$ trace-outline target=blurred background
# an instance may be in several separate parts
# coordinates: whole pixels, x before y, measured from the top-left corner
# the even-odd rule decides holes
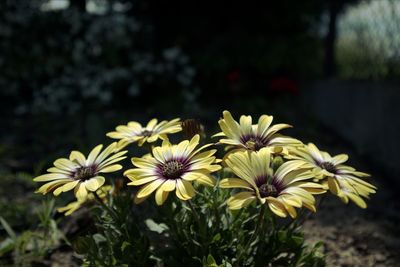
[[[29,210],[25,203],[34,203],[32,176],[44,171],[55,158],[66,156],[72,148],[88,152],[95,144],[110,142],[104,135],[120,124],[133,120],[145,123],[150,119],[197,118],[203,123],[208,133],[217,132],[217,121],[225,108],[237,117],[242,114],[257,116],[264,114],[274,115],[276,122],[287,122],[296,127],[286,133],[336,153],[350,153],[352,166],[372,173],[380,191],[371,201],[372,209],[361,213],[356,209],[350,208],[338,217],[350,217],[349,229],[338,227],[342,222],[330,219],[311,222],[310,227],[321,230],[319,238],[328,242],[327,247],[333,266],[394,266],[400,250],[397,227],[399,200],[394,191],[400,187],[399,118],[400,104],[400,0],[327,0],[231,1],[227,3],[222,1],[88,0],[1,0],[0,5],[0,206],[2,216],[21,229],[28,226],[20,221],[29,220]],[[351,225],[357,225],[361,232],[356,235]],[[367,242],[367,247],[356,248],[360,242]],[[373,241],[358,240],[362,236]],[[342,250],[351,251],[342,256]]]

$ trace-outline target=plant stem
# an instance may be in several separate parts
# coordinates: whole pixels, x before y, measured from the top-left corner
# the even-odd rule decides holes
[[[115,211],[111,209],[111,208],[107,206],[99,196],[97,193],[98,192],[93,192],[94,195],[98,203],[105,209],[106,209],[109,214],[113,219],[116,223],[117,222],[119,221],[118,216],[115,212]]]
[[[262,204],[261,209],[259,214],[257,223],[255,227],[255,229],[251,237],[247,243],[244,249],[245,250],[242,250],[238,257],[237,262],[237,266],[240,266],[243,255],[249,250],[251,244],[255,239],[259,233],[260,229],[261,229],[263,224],[266,207],[266,204]]]
[[[206,256],[205,253],[205,245],[206,247],[205,240],[206,240],[205,231],[204,225],[201,223],[200,218],[198,214],[190,200],[187,201],[187,202],[190,208],[193,213],[195,219],[198,225],[200,233],[200,237],[202,242],[201,243],[202,247],[201,245],[202,251],[204,256]]]

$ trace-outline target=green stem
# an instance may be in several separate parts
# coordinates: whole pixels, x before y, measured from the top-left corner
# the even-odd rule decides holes
[[[94,195],[97,201],[109,214],[113,219],[116,223],[117,222],[119,221],[118,216],[115,212],[114,210],[113,210],[103,202],[103,201],[99,196],[97,193],[98,192],[93,192]]]
[[[187,202],[190,208],[193,213],[193,215],[198,225],[200,233],[200,237],[202,242],[201,243],[202,247],[201,245],[202,251],[204,256],[206,256],[205,253],[206,241],[205,243],[206,238],[204,225],[201,222],[200,218],[191,201],[189,199]]]
[[[262,204],[261,209],[259,214],[257,223],[255,227],[255,229],[251,237],[247,243],[244,249],[245,250],[242,250],[238,257],[237,264],[237,266],[240,266],[242,258],[244,255],[249,249],[251,244],[255,239],[259,233],[260,229],[261,229],[263,224],[266,207],[266,204]]]
[[[218,228],[221,224],[220,221],[221,221],[219,212],[218,203],[219,205],[218,200],[219,195],[218,197],[219,190],[213,190],[214,195],[213,204],[214,212],[216,220],[216,225]]]

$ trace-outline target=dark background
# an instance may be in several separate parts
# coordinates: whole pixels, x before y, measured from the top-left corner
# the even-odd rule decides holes
[[[83,0],[1,0],[0,5],[0,154],[1,182],[8,192],[3,192],[2,200],[5,204],[18,193],[31,194],[35,185],[23,177],[40,173],[56,158],[65,156],[74,148],[86,153],[96,144],[110,142],[104,135],[119,124],[124,124],[131,120],[147,123],[150,118],[171,119],[175,117],[200,119],[209,134],[217,131],[217,121],[224,109],[229,109],[237,119],[242,114],[254,115],[270,114],[275,116],[275,121],[293,124],[295,128],[286,132],[306,142],[312,141],[323,149],[338,153],[349,153],[352,157],[351,164],[371,173],[389,195],[399,188],[400,158],[398,151],[400,85],[400,6],[397,0],[336,0],[218,1]],[[3,214],[11,220],[18,220],[24,210],[23,199]],[[395,210],[399,198],[394,196],[387,205]],[[385,199],[373,202],[377,210]],[[392,220],[390,216],[378,212],[384,220]]]
[[[244,113],[256,116],[265,113],[275,115],[278,120],[294,124],[299,135],[314,131],[316,126],[325,126],[352,145],[357,151],[382,167],[398,174],[397,140],[400,63],[400,13],[398,0],[359,1],[355,0],[263,1],[232,1],[228,3],[217,1],[78,0],[5,0],[0,2],[0,110],[2,125],[0,132],[5,158],[12,161],[16,169],[30,170],[40,159],[48,160],[56,154],[67,153],[72,147],[84,149],[106,140],[103,135],[119,124],[132,120],[144,122],[150,118],[168,119],[176,117],[201,119],[210,133],[215,130],[217,120],[223,109],[229,109],[237,116]],[[396,160],[388,162],[387,157],[395,156]]]

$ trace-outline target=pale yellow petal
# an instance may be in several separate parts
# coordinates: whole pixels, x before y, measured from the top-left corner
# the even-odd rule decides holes
[[[85,199],[86,199],[86,198],[88,194],[88,193],[84,184],[80,183],[75,188],[75,195],[79,201],[79,199]]]
[[[75,188],[76,186],[79,182],[80,181],[72,181],[70,182],[69,182],[60,187],[59,187],[55,190],[54,190],[53,194],[56,196],[58,196],[60,193],[69,191]]]
[[[157,179],[159,179],[159,177],[155,176],[148,177],[139,179],[132,179],[130,178],[132,177],[128,176],[129,179],[131,179],[131,182],[127,184],[129,185],[136,186],[137,186],[145,184],[153,181]]]
[[[216,184],[216,180],[210,175],[200,175],[196,181],[200,183],[201,184],[208,186],[212,186],[211,187],[215,185]]]
[[[267,200],[268,205],[271,211],[280,217],[287,217],[287,211],[284,205],[278,200],[274,198],[270,197],[268,197]]]
[[[155,195],[156,204],[160,206],[161,205],[165,202],[168,196],[169,192],[163,190],[162,187],[159,187],[156,192]]]
[[[72,151],[70,154],[69,160],[70,159],[72,161],[76,161],[78,164],[82,166],[85,165],[86,158],[85,157],[81,152],[77,151]]]
[[[347,161],[348,159],[348,155],[344,154],[339,154],[332,158],[332,164],[335,165],[341,164]]]
[[[117,171],[123,168],[122,167],[122,166],[118,164],[113,164],[115,165],[111,165],[104,168],[102,168],[98,171],[101,173],[109,173]]]
[[[62,179],[66,179],[70,178],[70,176],[63,173],[49,173],[37,177],[33,179],[33,181],[38,182],[44,182],[49,181]]]
[[[333,194],[338,195],[340,190],[340,185],[339,187],[338,183],[335,178],[329,177],[328,180],[328,185],[330,190]]]
[[[101,176],[96,176],[82,183],[85,185],[86,189],[93,192],[100,188],[104,183],[105,182],[105,178]]]
[[[219,183],[219,187],[224,188],[242,188],[250,190],[252,190],[252,188],[250,184],[244,180],[237,178],[225,178],[227,179],[222,179]]]
[[[187,181],[180,179],[178,179],[176,185],[176,193],[177,197],[183,200],[188,200],[192,198],[195,194],[195,191],[191,183]]]
[[[165,181],[160,187],[161,190],[168,192],[175,190],[176,186],[176,180],[170,179],[166,180]]]
[[[234,195],[227,200],[227,202],[229,209],[234,210],[240,209],[246,207],[256,199],[255,195],[251,192],[241,192]]]
[[[104,160],[111,154],[116,151],[117,146],[117,142],[113,142],[102,151],[97,157],[95,161],[96,164],[99,164]]]
[[[355,204],[361,208],[365,209],[367,206],[366,202],[360,197],[358,195],[351,193],[346,193],[346,197],[347,195]]]
[[[73,171],[78,167],[79,167],[79,165],[69,160],[64,158],[59,158],[61,159],[58,159],[53,163],[55,167],[56,167],[62,170]]]
[[[61,179],[53,181],[52,181],[45,184],[40,187],[36,192],[39,193],[46,194],[52,191],[66,183],[70,182],[72,180],[70,179]]]
[[[154,191],[165,181],[161,179],[157,179],[142,187],[137,193],[137,198],[142,198],[147,196],[154,192]]]
[[[148,123],[146,127],[146,129],[150,130],[154,130],[153,129],[157,124],[158,120],[154,118],[155,119],[151,119]]]
[[[103,146],[103,145],[99,144],[101,145],[98,145],[94,148],[92,150],[89,154],[86,161],[86,165],[90,165],[94,163],[101,150]]]

